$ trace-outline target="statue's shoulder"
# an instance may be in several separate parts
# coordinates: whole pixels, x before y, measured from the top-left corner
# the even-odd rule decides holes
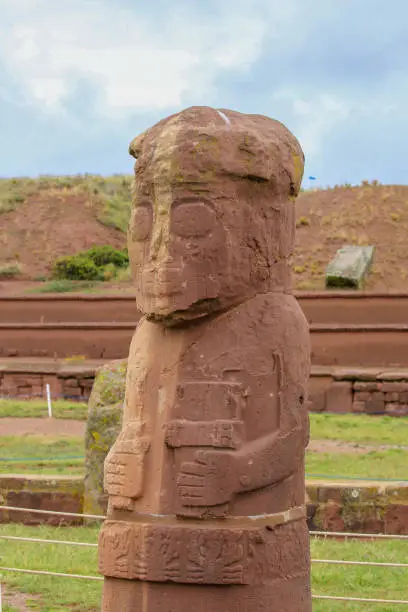
[[[304,343],[306,353],[308,349],[308,324],[295,298],[291,295],[279,294],[263,294],[249,300],[221,314],[206,321],[202,321],[186,340],[186,348],[183,361],[197,371],[197,369],[209,372],[218,369],[261,369],[260,363],[269,363],[273,353],[286,353],[289,348],[295,348]]]

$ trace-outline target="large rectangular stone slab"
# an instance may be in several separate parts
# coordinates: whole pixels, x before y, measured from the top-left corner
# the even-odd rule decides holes
[[[326,287],[340,287],[361,288],[372,264],[374,253],[374,247],[370,246],[360,247],[362,246],[346,245],[337,251],[335,256],[330,262],[326,271]]]

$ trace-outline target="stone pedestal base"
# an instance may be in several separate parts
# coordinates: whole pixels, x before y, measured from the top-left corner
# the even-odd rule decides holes
[[[110,612],[114,610],[122,612],[253,612],[312,612],[312,607],[308,576],[293,579],[273,581],[271,584],[259,586],[224,586],[151,583],[110,578],[105,580],[102,608],[102,612]]]

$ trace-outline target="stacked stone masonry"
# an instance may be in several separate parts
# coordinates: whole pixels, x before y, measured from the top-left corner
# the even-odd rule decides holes
[[[317,412],[384,414],[395,416],[408,416],[408,371],[397,372],[381,371],[344,370],[312,368],[312,374],[309,385],[310,411]],[[49,383],[52,397],[84,401],[88,401],[95,378],[95,368],[88,366],[74,368],[58,368],[53,372],[0,370],[0,397],[45,397],[46,385]]]
[[[38,373],[10,372],[0,372],[0,397],[32,398],[35,397],[45,397],[46,391],[46,384],[50,385],[51,396],[56,399],[68,399],[88,401],[94,380],[94,372],[89,372],[70,374],[53,373],[51,374]]]
[[[356,370],[334,370],[328,371],[314,372],[309,382],[310,404],[310,410],[317,412],[354,413],[362,413],[375,415],[408,416],[408,371],[395,372],[387,371],[377,372],[373,370],[360,371]]]
[[[374,482],[332,483],[317,481],[306,481],[306,498],[308,526],[311,530],[335,531],[408,535],[408,486],[404,483],[378,483]],[[0,480],[0,503],[5,505],[39,509],[78,513],[87,512],[87,508],[83,506],[84,500],[84,483],[81,477],[31,477],[1,475]],[[81,518],[38,514],[27,512],[18,512],[10,510],[0,512],[0,523],[24,523],[30,525],[45,524],[75,525],[83,523]]]

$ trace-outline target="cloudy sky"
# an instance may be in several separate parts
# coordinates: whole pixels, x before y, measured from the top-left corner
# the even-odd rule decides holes
[[[285,123],[299,137],[307,158],[305,187],[309,175],[317,176],[319,186],[376,179],[386,183],[408,183],[408,4],[407,0],[149,0],[0,0],[0,176],[35,176],[39,174],[110,173],[131,172],[132,163],[127,153],[128,143],[135,135],[165,116],[192,105],[206,105],[268,115]]]

